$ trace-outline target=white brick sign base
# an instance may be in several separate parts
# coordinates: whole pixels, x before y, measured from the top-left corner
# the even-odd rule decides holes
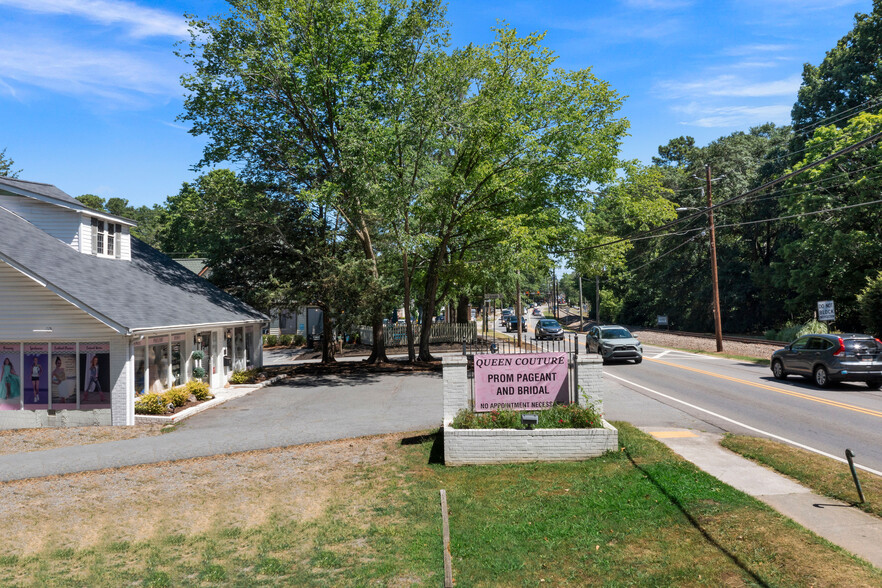
[[[444,426],[444,445],[445,461],[446,465],[493,464],[546,461],[566,461],[581,460],[618,450],[618,431],[604,420],[603,428],[589,429],[536,429],[531,431],[507,429],[454,429],[449,425],[460,409],[470,408],[470,387],[467,376],[467,359],[462,356],[447,356],[443,358]],[[577,356],[577,384],[602,414],[602,362],[599,356],[583,354]]]
[[[586,429],[536,429],[531,431],[507,429],[454,429],[448,426],[444,427],[444,444],[445,464],[449,466],[515,463],[542,461],[576,461],[598,456],[608,451],[618,451],[618,431],[604,420],[604,428]]]

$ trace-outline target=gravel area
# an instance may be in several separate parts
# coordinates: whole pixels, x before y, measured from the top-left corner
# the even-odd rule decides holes
[[[372,487],[372,476],[394,466],[390,454],[407,434],[394,434],[203,458],[4,483],[0,487],[4,500],[0,502],[0,526],[3,530],[4,555],[24,555],[51,549],[73,548],[78,549],[121,541],[135,542],[170,533],[192,534],[230,525],[246,528],[264,523],[274,517],[307,521],[321,514],[342,495],[347,495],[342,508],[349,509]]]
[[[635,328],[631,331],[645,344],[655,345],[690,351],[716,352],[716,343],[714,339],[682,336]],[[768,360],[773,352],[780,347],[770,345],[723,341],[724,354]]]
[[[96,444],[107,442],[154,436],[161,434],[162,424],[150,424],[125,427],[96,427],[47,428],[31,429],[23,429],[0,431],[0,455],[14,454],[73,446]]]

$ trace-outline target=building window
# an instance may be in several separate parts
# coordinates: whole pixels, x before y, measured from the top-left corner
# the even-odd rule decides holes
[[[92,234],[92,253],[98,255],[112,257],[120,257],[121,225],[103,221],[93,217],[91,218]]]

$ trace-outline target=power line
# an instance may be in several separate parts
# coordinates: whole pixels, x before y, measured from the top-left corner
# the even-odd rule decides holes
[[[575,249],[557,252],[557,254],[570,253],[575,253],[594,249],[628,241],[634,241],[646,238],[651,238],[654,233],[677,225],[700,216],[708,212],[761,193],[771,187],[788,180],[836,158],[861,148],[882,138],[882,132],[879,132],[789,173],[783,175],[760,186],[689,215],[648,230],[632,234],[628,236],[603,243]]]

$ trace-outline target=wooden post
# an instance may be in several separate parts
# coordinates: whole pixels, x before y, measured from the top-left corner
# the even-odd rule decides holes
[[[445,490],[441,488],[440,493],[442,517],[442,532],[443,550],[444,572],[444,588],[453,588],[452,559],[450,549],[450,539],[448,515],[448,510]]]

